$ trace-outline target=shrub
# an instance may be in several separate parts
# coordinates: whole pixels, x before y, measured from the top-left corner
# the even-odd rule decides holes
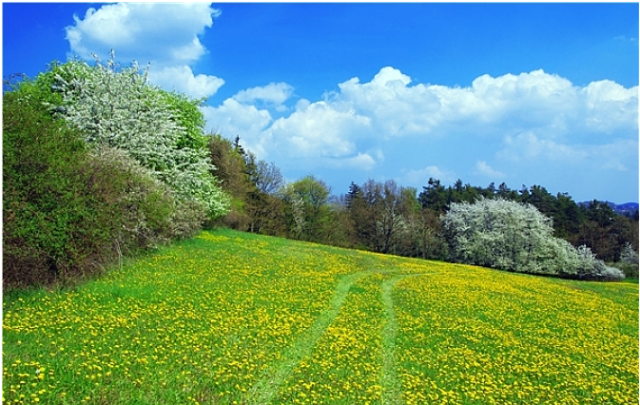
[[[626,277],[633,278],[638,278],[639,268],[639,258],[638,254],[629,243],[626,243],[621,252],[620,260],[615,266],[619,266],[624,273]]]
[[[204,118],[198,109],[199,101],[193,101],[180,94],[167,92],[148,84],[146,72],[141,73],[136,63],[128,68],[120,68],[114,61],[113,56],[105,65],[98,60],[93,67],[81,61],[72,60],[60,65],[55,65],[51,71],[38,77],[37,86],[44,89],[48,84],[55,95],[47,105],[74,128],[78,128],[89,143],[95,145],[104,145],[123,150],[174,191],[176,198],[197,202],[191,208],[202,207],[211,220],[228,212],[229,198],[219,187],[216,179],[211,173],[212,168],[209,161],[206,139],[203,134]]]
[[[551,220],[542,214],[533,206],[500,199],[491,200],[481,199],[474,203],[452,203],[449,212],[442,217],[443,233],[449,245],[452,260],[465,263],[497,268],[510,271],[585,279],[611,280],[624,278],[618,269],[608,267],[601,261],[597,260],[591,250],[585,246],[576,249],[565,240],[553,237],[553,229]]]
[[[193,202],[176,199],[173,191],[123,151],[109,147],[89,148],[78,130],[69,128],[64,121],[56,120],[42,105],[43,93],[31,83],[25,83],[20,88],[5,94],[3,105],[3,285],[12,287],[52,283],[56,281],[66,281],[96,272],[122,255],[134,253],[139,249],[152,247],[173,238],[192,236],[203,221],[205,209]]]
[[[37,92],[26,91],[22,93],[11,92],[4,95],[3,110],[3,284],[30,284],[51,281],[60,274],[78,266],[88,253],[77,245],[76,240],[79,233],[91,234],[92,228],[82,225],[94,213],[90,200],[83,197],[84,183],[79,171],[86,156],[86,146],[79,133],[66,127],[64,123],[55,121],[42,107]],[[75,234],[68,233],[73,229]]]

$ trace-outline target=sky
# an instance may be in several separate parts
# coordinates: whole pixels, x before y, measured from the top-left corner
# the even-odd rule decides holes
[[[421,191],[431,177],[451,186],[458,179],[475,186],[504,183],[513,190],[540,184],[553,194],[568,193],[575,201],[606,200],[618,203],[639,201],[638,79],[639,75],[639,3],[253,3],[2,3],[3,78],[18,72],[33,78],[54,60],[63,61],[75,56],[93,63],[92,53],[107,61],[111,48],[122,65],[150,63],[149,79],[152,84],[206,100],[202,108],[207,123],[206,130],[233,140],[238,135],[244,148],[279,167],[288,182],[312,175],[329,185],[334,196],[346,193],[351,182],[395,180],[399,185]]]

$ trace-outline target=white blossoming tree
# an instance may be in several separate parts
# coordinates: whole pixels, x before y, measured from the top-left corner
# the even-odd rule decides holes
[[[51,69],[54,76],[52,88],[58,95],[50,107],[73,127],[80,129],[89,143],[123,150],[173,190],[178,198],[200,205],[211,219],[228,213],[229,198],[220,188],[216,179],[211,173],[212,169],[203,133],[204,119],[198,108],[200,101],[193,101],[182,95],[168,92],[150,85],[147,81],[147,70],[141,72],[135,61],[130,68],[121,68],[115,64],[113,53],[111,58],[105,65],[99,60],[92,66],[82,61],[72,60]]]
[[[598,260],[588,247],[582,246],[577,249],[564,240],[553,236],[552,221],[531,205],[498,199],[481,199],[473,203],[452,203],[449,212],[441,218],[444,235],[449,245],[451,256],[454,261],[518,272],[552,275],[574,278],[587,279],[617,280],[625,277],[620,270],[606,266],[602,261]]]

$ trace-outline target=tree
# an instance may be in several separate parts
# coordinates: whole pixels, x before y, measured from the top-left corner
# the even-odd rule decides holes
[[[586,246],[577,250],[566,241],[552,236],[553,232],[551,220],[531,205],[502,200],[481,199],[474,203],[453,203],[442,220],[445,236],[449,244],[452,260],[461,262],[519,272],[554,275],[574,278],[619,279],[625,277],[619,270],[607,267],[593,256]]]
[[[273,163],[268,163],[257,159],[255,155],[249,151],[245,151],[239,144],[239,137],[236,137],[235,148],[244,158],[246,174],[250,183],[250,187],[245,198],[244,210],[249,219],[248,232],[263,233],[276,236],[287,236],[287,227],[285,217],[285,211],[282,197],[287,195],[283,192],[284,182],[283,177],[278,167]]]
[[[302,179],[295,182],[290,185],[290,190],[287,195],[291,206],[291,212],[294,229],[303,231],[297,236],[312,241],[325,242],[331,221],[331,212],[328,205],[330,190],[328,186],[321,180],[317,179],[313,176],[307,176]],[[300,227],[297,215],[302,215],[304,226]],[[296,210],[301,210],[301,214]]]
[[[555,207],[553,211],[552,218],[554,222],[555,235],[568,240],[570,236],[579,232],[580,224],[584,221],[584,217],[579,207],[567,193],[558,193],[555,202]]]
[[[206,143],[201,132],[204,120],[198,108],[200,101],[192,101],[181,95],[164,91],[148,84],[146,71],[141,74],[136,62],[129,68],[120,68],[114,61],[114,53],[106,65],[97,60],[94,66],[75,60],[54,67],[52,71],[37,78],[44,85],[51,85],[51,90],[58,95],[49,106],[55,113],[84,134],[86,141],[95,146],[104,145],[123,150],[171,188],[181,200],[201,205],[210,218],[215,218],[228,212],[229,198],[219,187],[216,178],[212,176]]]
[[[218,220],[225,225],[235,229],[244,231],[248,229],[250,219],[247,210],[247,204],[248,194],[253,191],[255,187],[251,181],[244,155],[240,149],[229,140],[218,134],[211,134],[207,145],[212,166],[211,174],[219,180],[220,186],[231,198],[230,205],[230,211],[223,217]]]
[[[345,198],[345,205],[349,211],[352,207],[353,202],[359,198],[362,198],[362,191],[360,187],[356,184],[353,182],[351,182],[348,192]]]
[[[379,207],[376,211],[377,215],[376,222],[378,230],[379,240],[379,251],[385,253],[396,253],[396,247],[399,235],[404,229],[405,223],[402,210],[402,190],[394,180],[387,180],[382,184],[381,189],[382,192],[379,201]],[[405,208],[410,209],[410,207]]]
[[[332,196],[329,198],[330,222],[328,225],[328,231],[326,237],[326,243],[336,246],[351,248],[356,245],[353,243],[355,234],[353,221],[351,217],[347,201],[347,195],[343,195],[337,196]]]
[[[503,199],[507,200],[516,201],[518,196],[516,191],[514,191],[510,190],[508,186],[504,182],[499,185],[497,193],[497,196]]]
[[[439,238],[438,235],[440,227],[438,216],[435,212],[427,208],[423,209],[417,197],[417,190],[414,188],[406,188],[402,187],[400,193],[400,202],[399,206],[402,219],[395,238],[393,252],[400,255],[413,257],[430,258],[436,258],[445,259],[436,253]]]
[[[281,198],[287,205],[287,210],[286,214],[288,226],[291,235],[295,239],[302,239],[307,227],[304,200],[296,190],[293,183],[288,183],[281,189]]]
[[[419,199],[423,208],[428,208],[441,213],[445,212],[447,208],[447,200],[445,187],[441,185],[439,180],[432,178],[428,179],[428,186],[424,186],[422,191],[419,196]]]
[[[381,195],[381,185],[370,179],[361,186],[359,186],[353,183],[346,198],[349,215],[353,226],[352,241],[352,246],[363,249],[379,251],[378,236],[376,222],[378,206]]]
[[[398,186],[392,179],[382,183],[370,179],[361,186],[352,183],[346,199],[347,208],[353,227],[353,234],[354,246],[358,246],[378,252],[389,253],[397,253],[408,248],[400,246],[399,242],[403,234],[407,230],[405,220],[405,213],[420,209],[420,204],[415,196],[415,189],[404,189]]]
[[[621,254],[620,261],[621,267],[624,271],[627,277],[631,277],[638,278],[639,258],[638,254],[633,248],[630,243],[626,243],[623,248]]]
[[[257,163],[254,163],[253,169],[250,173],[250,179],[257,189],[264,194],[273,195],[281,188],[284,183],[284,179],[278,167],[273,162],[269,163],[262,160],[258,160]],[[251,163],[257,161],[252,154],[249,154]]]

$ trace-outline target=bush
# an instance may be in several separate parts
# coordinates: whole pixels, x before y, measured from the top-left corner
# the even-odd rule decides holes
[[[449,245],[452,260],[460,262],[512,271],[583,279],[614,280],[624,278],[623,274],[617,269],[608,267],[601,261],[597,260],[591,250],[585,246],[576,249],[565,240],[553,237],[553,229],[551,220],[542,214],[533,206],[500,199],[491,200],[481,199],[474,203],[452,203],[449,212],[442,217],[443,233]]]
[[[176,201],[170,189],[152,176],[150,172],[128,156],[124,151],[107,147],[102,147],[91,152],[83,169],[88,182],[87,191],[104,206],[102,215],[109,215],[111,219],[105,218],[101,221],[102,227],[110,229],[117,244],[127,249],[128,254],[138,249],[154,247],[158,244],[171,240],[174,236],[172,220],[176,210]]]
[[[83,261],[87,253],[74,243],[78,233],[90,234],[92,229],[82,224],[94,214],[91,201],[83,197],[84,185],[80,169],[86,156],[86,146],[79,133],[70,129],[63,123],[55,121],[42,107],[36,92],[5,93],[3,104],[3,285],[30,284],[51,281],[61,274],[69,271]],[[67,232],[73,229],[76,235]]]
[[[123,151],[107,147],[89,148],[79,132],[68,127],[64,121],[54,119],[43,105],[43,93],[29,82],[14,91],[5,94],[3,105],[3,285],[9,287],[49,284],[55,281],[68,281],[100,271],[105,265],[112,263],[124,254],[131,254],[140,249],[151,247],[177,237],[188,237],[195,233],[204,219],[204,207],[193,202],[176,199],[172,191]]]
[[[204,118],[198,107],[200,102],[179,94],[166,92],[147,83],[146,72],[141,73],[136,63],[128,68],[120,68],[114,61],[113,57],[104,65],[98,60],[93,67],[81,61],[72,60],[60,65],[53,65],[51,71],[40,75],[36,81],[36,88],[51,91],[47,103],[50,109],[71,126],[80,130],[87,142],[97,146],[103,145],[123,150],[156,177],[171,188],[178,199],[195,201],[211,220],[228,212],[229,198],[219,187],[217,179],[212,175],[207,146],[207,140],[203,134]]]
[[[639,258],[638,254],[629,243],[626,243],[622,250],[620,260],[616,265],[618,267],[623,271],[626,277],[631,278],[638,278],[639,270]]]

